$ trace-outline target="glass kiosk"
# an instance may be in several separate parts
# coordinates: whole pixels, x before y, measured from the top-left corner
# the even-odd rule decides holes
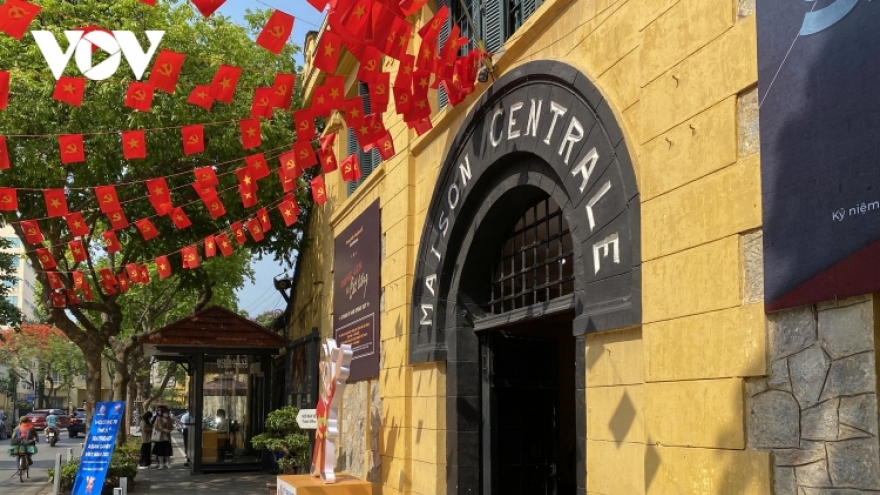
[[[145,355],[161,360],[177,361],[186,369],[190,378],[188,392],[190,417],[186,447],[192,473],[272,469],[274,463],[270,455],[251,446],[251,438],[263,432],[265,419],[270,409],[271,387],[284,385],[271,383],[272,355],[278,354],[285,344],[282,337],[245,318],[219,307],[212,307],[146,335],[142,340]]]

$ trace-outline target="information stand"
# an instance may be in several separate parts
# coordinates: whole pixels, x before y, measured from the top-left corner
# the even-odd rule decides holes
[[[379,495],[379,486],[345,473],[337,473],[335,484],[325,484],[320,478],[307,475],[289,475],[277,477],[277,495]]]
[[[98,402],[82,455],[71,495],[99,495],[102,491],[107,472],[115,446],[118,429],[124,418],[125,402]]]

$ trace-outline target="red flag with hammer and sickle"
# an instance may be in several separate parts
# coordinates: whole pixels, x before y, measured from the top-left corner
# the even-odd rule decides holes
[[[104,241],[105,247],[108,253],[113,253],[117,252],[121,250],[121,245],[116,234],[114,230],[109,230],[102,233],[102,236]]]
[[[126,95],[124,105],[138,111],[147,112],[150,110],[154,93],[154,87],[150,84],[142,82],[132,82],[129,86]]]
[[[274,91],[272,87],[259,87],[255,89],[250,111],[250,115],[253,117],[260,117],[268,119],[272,118],[272,109],[273,111],[272,100]]]
[[[120,230],[125,228],[129,226],[129,223],[123,209],[118,210],[109,212],[106,215],[113,229]]]
[[[189,126],[184,126],[181,130],[183,147],[185,155],[191,155],[196,153],[200,153],[204,151],[204,140],[203,135],[204,127],[201,125],[191,125]]]
[[[294,17],[286,13],[276,10],[269,19],[261,32],[256,39],[256,43],[277,55],[281,52],[292,32],[294,23]]]
[[[181,253],[183,260],[183,268],[192,269],[198,268],[200,264],[200,260],[197,247],[193,246],[190,246],[182,248]]]
[[[280,73],[275,76],[274,83],[272,87],[272,106],[276,108],[289,109],[292,102],[292,94],[295,84],[295,74],[288,74]]]
[[[259,242],[263,240],[264,238],[263,230],[258,219],[254,218],[247,221],[245,225],[246,225],[247,229],[254,241]]]
[[[312,179],[311,184],[310,182],[312,194],[313,199],[317,204],[321,206],[325,204],[327,200],[327,196],[325,184],[323,176],[319,175]]]
[[[17,196],[17,192],[15,188],[0,187],[0,211],[15,211],[18,209]]]
[[[157,57],[152,68],[148,82],[157,89],[170,94],[174,93],[181,68],[185,58],[185,55],[165,49],[163,49]]]
[[[85,162],[85,156],[83,142],[83,138],[81,134],[66,134],[64,135],[59,135],[59,144],[61,159],[62,163],[66,164],[71,163]]]
[[[206,18],[210,17],[226,0],[191,0],[194,6],[199,10],[202,15]]]
[[[229,227],[232,229],[233,236],[238,243],[240,245],[244,244],[247,240],[242,227],[242,222],[239,221],[234,223]]]
[[[301,141],[294,144],[293,149],[296,157],[297,165],[300,170],[304,170],[319,163],[314,153],[311,142],[307,141]]]
[[[314,116],[309,108],[293,112],[294,123],[298,141],[308,141],[314,139],[316,136],[314,121]]]
[[[362,175],[358,159],[357,153],[353,153],[344,159],[340,164],[341,176],[345,182],[356,182]]]
[[[115,186],[111,185],[106,185],[104,186],[98,186],[94,188],[97,199],[102,212],[106,214],[120,210],[121,206],[119,202]]]
[[[216,186],[218,184],[218,180],[215,172],[211,166],[205,166],[207,167],[202,167],[195,170],[194,173],[198,185],[202,188],[207,188]]]
[[[72,276],[74,288],[80,290],[84,290],[84,288],[88,286],[87,281],[85,275],[82,271],[73,271]]]
[[[141,233],[145,241],[148,241],[158,236],[158,232],[155,227],[150,220],[145,218],[136,222],[135,221],[135,225]]]
[[[43,240],[43,236],[36,220],[23,220],[20,224],[22,230],[25,235],[26,241],[31,244],[40,244]]]
[[[10,75],[8,71],[0,71],[0,110],[6,109],[8,104],[9,91],[10,79]]]
[[[281,183],[284,192],[291,192],[296,190],[296,180],[285,176],[283,170],[279,168],[278,171],[279,175],[279,179]]]
[[[37,248],[36,252],[42,268],[45,269],[51,269],[56,267],[57,265],[51,253],[48,248]]]
[[[21,40],[31,22],[41,10],[41,7],[22,0],[7,0],[0,8],[0,30],[17,40]]]
[[[7,145],[5,136],[0,136],[0,170],[5,170],[11,168],[11,163],[9,159]]]
[[[290,151],[279,156],[280,166],[279,171],[282,177],[291,180],[295,179],[301,175],[301,170],[297,167],[295,155],[296,155],[294,151]]]

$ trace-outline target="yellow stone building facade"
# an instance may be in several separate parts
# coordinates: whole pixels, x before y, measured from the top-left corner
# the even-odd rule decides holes
[[[510,459],[511,448],[525,456],[533,436],[550,435],[553,493],[684,495],[798,493],[799,487],[873,489],[871,481],[844,482],[831,454],[786,464],[780,452],[815,452],[802,435],[794,445],[773,435],[761,401],[779,382],[774,363],[789,363],[822,337],[821,323],[855,311],[860,326],[874,367],[874,308],[871,296],[769,316],[764,313],[761,247],[762,210],[758,125],[755,3],[744,0],[547,0],[506,42],[492,78],[459,106],[434,109],[432,130],[418,137],[391,111],[385,117],[397,151],[351,193],[337,172],[327,175],[328,203],[311,214],[308,245],[300,255],[288,337],[302,340],[316,327],[323,338],[333,335],[334,239],[376,200],[381,210],[380,372],[377,378],[350,383],[343,400],[340,468],[380,485],[380,494],[528,493],[530,470],[525,458]],[[504,272],[490,269],[498,259],[528,253],[504,248],[519,226],[551,217],[550,211],[562,211],[565,223],[546,234],[572,237],[555,260],[569,262],[556,278],[562,295],[523,302],[504,299]],[[540,384],[511,389],[487,376],[486,366],[508,367],[507,384],[528,379],[515,368],[535,373],[531,363],[554,368],[549,396]],[[874,403],[872,427],[867,427],[867,478],[876,464],[876,370],[872,370]],[[343,59],[336,73],[348,75],[348,97],[357,95],[356,60]],[[344,122],[334,115],[325,132],[338,132],[336,156],[347,155]],[[509,411],[555,400],[564,395],[550,413],[535,406],[524,419]],[[806,406],[799,402],[789,418],[771,406],[772,413],[797,426]],[[321,82],[319,72],[306,67],[306,94]],[[800,329],[814,336],[791,348],[790,333]],[[777,386],[779,393],[799,397],[797,388]],[[552,336],[553,347],[541,348],[540,335]],[[498,335],[522,338],[506,348]],[[385,71],[396,72],[396,62],[386,58]],[[543,429],[549,413],[557,431]],[[424,22],[433,13],[426,9],[414,22]],[[315,48],[314,36],[306,44],[307,57]],[[540,283],[523,279],[517,290]]]

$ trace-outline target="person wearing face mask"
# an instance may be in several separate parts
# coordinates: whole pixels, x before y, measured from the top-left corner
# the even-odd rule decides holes
[[[174,427],[173,421],[170,416],[170,412],[167,408],[163,407],[159,410],[159,414],[152,427],[160,433],[159,441],[154,444],[153,451],[153,455],[158,457],[159,462],[158,469],[170,469],[170,457],[172,456],[171,433]]]

